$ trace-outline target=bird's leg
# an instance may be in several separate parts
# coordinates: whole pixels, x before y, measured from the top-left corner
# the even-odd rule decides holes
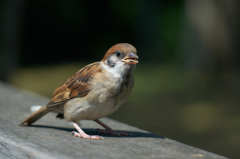
[[[74,122],[72,123],[74,127],[77,131],[76,133],[76,131],[72,131],[72,134],[76,137],[78,137],[86,139],[92,139],[96,140],[103,139],[103,137],[99,136],[92,136],[85,133],[76,122]]]
[[[107,130],[113,131],[111,128],[98,119],[96,119],[95,122],[96,122]]]
[[[96,122],[100,125],[106,129],[102,131],[103,130],[97,130],[104,133],[107,133],[113,135],[124,136],[128,136],[128,134],[123,132],[117,132],[115,131],[111,128],[98,119],[96,119],[95,122]]]

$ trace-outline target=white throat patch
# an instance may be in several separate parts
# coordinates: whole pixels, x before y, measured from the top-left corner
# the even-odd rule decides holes
[[[106,64],[103,62],[101,62],[101,66],[107,71],[112,74],[115,78],[118,78],[123,77],[123,76],[126,72],[127,71],[129,66],[124,63],[125,62],[120,61],[116,63],[114,67],[111,67]]]

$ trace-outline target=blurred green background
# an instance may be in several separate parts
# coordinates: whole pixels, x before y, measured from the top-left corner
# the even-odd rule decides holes
[[[240,109],[239,104],[240,74],[239,53],[240,47],[239,43],[240,39],[239,0],[203,0],[199,1],[187,0],[148,0],[116,1],[112,0],[98,1],[76,0],[67,1],[59,0],[34,0],[1,0],[0,5],[0,79],[22,89],[26,89],[50,97],[54,89],[64,82],[66,78],[88,63],[101,60],[105,52],[111,45],[121,42],[127,42],[136,46],[140,60],[135,73],[136,84],[129,102],[110,117],[118,120],[191,145],[213,152],[233,158],[239,157],[240,137]]]

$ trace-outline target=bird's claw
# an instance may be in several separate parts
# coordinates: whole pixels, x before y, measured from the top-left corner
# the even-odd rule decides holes
[[[72,131],[72,135],[76,137],[78,137],[86,139],[99,140],[104,139],[104,138],[100,136],[96,136],[84,134],[77,133],[79,132]]]

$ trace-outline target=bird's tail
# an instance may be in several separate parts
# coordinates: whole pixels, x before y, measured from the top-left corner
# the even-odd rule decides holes
[[[34,111],[34,112],[21,123],[19,124],[22,126],[28,126],[30,125],[45,115],[49,112],[50,112],[50,109],[46,106],[32,106],[31,110]],[[39,108],[36,108],[37,107]]]

